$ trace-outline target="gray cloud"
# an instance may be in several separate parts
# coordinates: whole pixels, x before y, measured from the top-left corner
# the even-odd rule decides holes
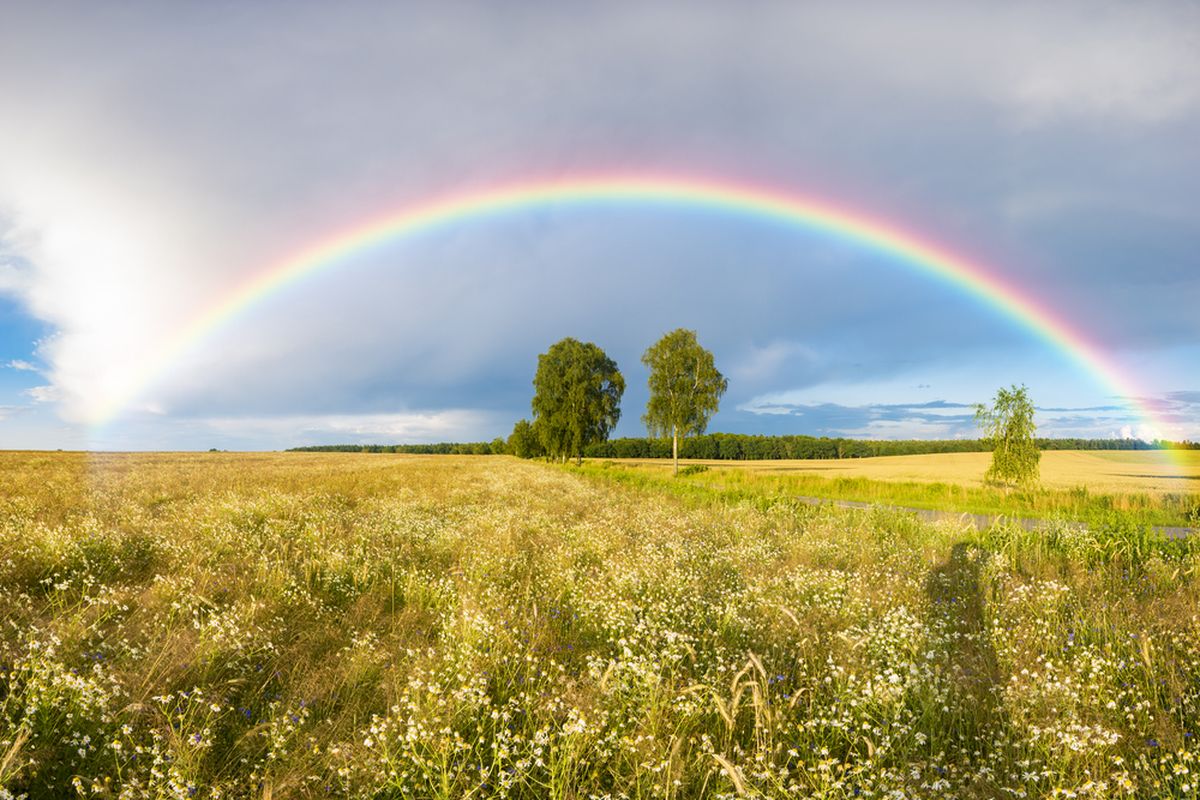
[[[1200,407],[1200,391],[1178,391],[1167,394],[1168,399],[1178,404],[1187,406]]]
[[[0,97],[17,125],[0,130],[0,288],[58,331],[38,348],[64,416],[78,420],[123,370],[135,371],[164,337],[252,273],[333,232],[428,196],[497,181],[618,169],[733,175],[827,196],[896,220],[996,267],[1108,350],[1200,343],[1195,314],[1197,224],[1193,195],[1200,173],[1193,144],[1200,136],[1200,14],[1183,4],[871,4],[856,7],[672,4],[402,6],[310,3],[288,7],[124,5],[119,12],[84,3],[69,13],[32,4],[9,13],[0,40]],[[490,421],[525,412],[536,354],[564,334],[597,341],[618,358],[630,380],[626,426],[635,427],[644,379],[636,360],[656,335],[679,324],[698,329],[733,380],[729,408],[773,392],[937,371],[999,351],[1034,356],[1046,346],[978,302],[858,248],[745,220],[639,209],[578,214],[545,210],[435,233],[373,252],[278,295],[219,331],[141,394],[130,429],[150,438],[181,419],[301,419],[474,410]],[[803,422],[849,432],[869,423],[832,407]],[[951,424],[913,406],[902,412],[926,426]],[[1195,412],[1166,409],[1186,430],[1196,428]],[[1103,398],[1070,398],[1099,416]],[[197,435],[241,437],[228,426]],[[897,406],[876,422],[902,422]]]

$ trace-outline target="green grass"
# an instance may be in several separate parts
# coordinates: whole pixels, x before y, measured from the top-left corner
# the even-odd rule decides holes
[[[766,498],[810,497],[960,513],[1077,521],[1095,525],[1126,524],[1162,526],[1200,527],[1200,494],[1155,494],[1147,492],[1093,492],[1082,486],[1074,489],[1031,488],[1009,489],[938,482],[893,481],[854,477],[829,478],[805,474],[779,474],[728,467],[707,469],[703,472],[680,476],[689,486],[707,488],[730,496]],[[587,463],[587,471],[601,470],[622,480],[672,486],[671,475],[665,467],[604,461]],[[676,485],[669,491],[680,491]]]
[[[1035,534],[1010,525],[979,532],[950,524],[926,525],[907,513],[804,505],[754,483],[709,486],[716,469],[675,480],[643,470],[556,467],[504,458],[329,454],[82,455],[0,454],[0,798],[307,798],[805,798],[1196,797],[1200,758],[1200,539],[1164,540],[1129,520],[1087,532],[1057,524]]]

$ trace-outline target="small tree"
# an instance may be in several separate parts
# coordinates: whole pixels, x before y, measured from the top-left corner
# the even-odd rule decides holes
[[[1038,481],[1040,455],[1035,440],[1034,407],[1028,396],[1026,386],[1014,386],[999,389],[991,406],[976,404],[976,420],[984,432],[984,440],[990,440],[993,447],[993,459],[984,477],[985,482],[1023,486],[1034,484]]]
[[[718,409],[720,399],[729,383],[715,367],[712,353],[699,345],[695,332],[681,328],[666,334],[643,354],[642,361],[650,370],[649,379],[650,396],[643,420],[651,435],[671,435],[674,474],[678,474],[679,439],[690,433],[699,435],[704,433],[709,419]]]
[[[573,455],[581,465],[583,448],[590,443],[605,440],[620,418],[619,402],[625,387],[624,380],[615,363],[594,343],[584,343],[572,338],[566,338],[550,347],[547,352],[539,356],[537,372],[534,380],[535,394],[532,403],[534,418],[533,427],[548,455],[564,460]]]
[[[527,459],[539,457],[544,455],[544,450],[529,420],[521,419],[515,424],[514,428],[507,441],[508,452],[518,457]]]

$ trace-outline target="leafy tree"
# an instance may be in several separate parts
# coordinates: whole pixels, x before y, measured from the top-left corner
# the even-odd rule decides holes
[[[1036,483],[1038,479],[1040,454],[1035,438],[1034,409],[1025,386],[1014,385],[1007,389],[1003,388],[998,390],[991,406],[976,404],[976,419],[993,450],[992,462],[984,476],[986,482],[1021,486]]]
[[[672,439],[672,454],[675,474],[678,474],[679,439],[688,434],[704,434],[709,418],[717,411],[720,399],[729,383],[715,367],[712,353],[699,345],[694,331],[681,328],[666,334],[643,354],[642,361],[650,370],[649,379],[650,396],[643,421],[652,435],[669,435]]]
[[[572,338],[565,338],[550,347],[546,353],[540,355],[534,383],[535,393],[532,403],[534,418],[533,427],[547,454],[564,461],[572,455],[581,463],[584,447],[594,442],[604,441],[620,417],[620,399],[626,386],[615,362],[593,343],[584,343]]]
[[[535,458],[544,455],[544,450],[531,423],[527,420],[521,419],[515,424],[514,428],[507,441],[508,452],[521,458]]]

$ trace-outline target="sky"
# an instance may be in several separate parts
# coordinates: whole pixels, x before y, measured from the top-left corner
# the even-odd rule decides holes
[[[529,408],[537,355],[566,335],[597,343],[620,365],[628,386],[616,435],[642,436],[647,377],[639,356],[667,330],[694,328],[730,384],[709,430],[889,438],[976,437],[972,406],[1012,383],[1028,385],[1044,436],[1200,438],[1200,30],[1200,5],[1192,3],[562,3],[232,3],[196,4],[6,2],[0,42],[0,448],[271,449],[322,443],[469,441],[505,436]],[[832,203],[889,223],[963,256],[1032,299],[1085,338],[1123,380],[1119,390],[991,304],[860,243],[745,215],[673,206],[533,207],[447,225],[352,254],[261,299],[153,369],[162,345],[252,277],[363,221],[483,188],[616,173],[751,184]],[[145,373],[114,415],[101,413],[116,376]]]

